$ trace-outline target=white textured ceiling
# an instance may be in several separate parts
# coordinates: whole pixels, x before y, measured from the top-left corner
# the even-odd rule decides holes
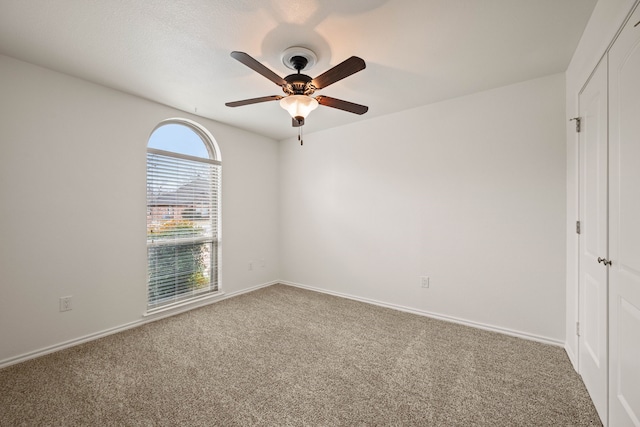
[[[297,135],[286,112],[275,101],[229,109],[224,102],[283,93],[279,87],[228,56],[233,49],[246,52],[282,76],[292,73],[280,61],[281,52],[292,45],[311,48],[319,58],[314,69],[304,72],[314,77],[354,54],[364,59],[368,68],[317,93],[370,106],[363,117],[322,106],[310,114],[304,129],[307,133],[559,72],[564,72],[597,0],[55,0],[0,0],[0,53],[92,81],[186,111],[279,139]]]

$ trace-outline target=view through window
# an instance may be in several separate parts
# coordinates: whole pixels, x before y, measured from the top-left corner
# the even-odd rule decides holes
[[[220,175],[221,164],[215,145],[206,132],[193,123],[174,120],[159,125],[149,139],[147,151],[147,241],[148,263],[148,309],[154,309],[200,297],[218,290],[219,225]]]

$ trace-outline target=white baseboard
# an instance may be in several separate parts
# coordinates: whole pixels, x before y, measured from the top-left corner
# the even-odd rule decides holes
[[[564,347],[566,353],[575,371],[578,372],[578,361],[576,356],[572,349],[567,345],[569,344],[565,344]]]
[[[281,281],[279,283],[286,285],[354,300],[383,307],[419,315],[446,321],[494,332],[547,344],[555,346],[564,347],[565,345],[564,341],[515,330],[463,319],[452,316],[444,315],[427,311],[361,297],[314,287],[293,282]]]
[[[537,335],[472,321],[455,317],[366,298],[287,281],[277,280],[229,293],[221,293],[216,297],[191,305],[178,307],[171,310],[143,316],[139,320],[67,341],[0,361],[0,369],[9,366],[97,339],[133,328],[168,317],[250,292],[276,284],[291,286],[353,300],[410,313],[455,323],[547,344],[564,347],[575,369],[576,365],[574,355],[563,341],[553,339]]]
[[[139,320],[128,323],[60,343],[0,361],[0,369],[6,367],[71,347],[140,326],[152,322],[211,304],[246,293],[250,292],[279,283],[282,281],[272,281],[237,291],[228,293],[220,292],[214,297],[200,301],[194,304],[181,306],[174,309],[153,314],[143,315]]]

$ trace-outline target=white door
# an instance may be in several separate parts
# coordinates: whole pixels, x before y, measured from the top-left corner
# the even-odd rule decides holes
[[[608,239],[607,231],[608,179],[607,138],[608,134],[607,87],[607,66],[605,58],[598,66],[587,84],[579,96],[579,103],[581,131],[579,135],[580,169],[580,219],[581,233],[579,237],[580,256],[579,261],[579,371],[601,419],[606,426],[607,420],[608,394],[608,330],[607,325],[608,307],[607,268],[602,259],[607,259]]]
[[[609,52],[610,95],[610,257],[612,264],[609,268],[610,286],[610,426],[640,426],[640,9],[638,7]]]

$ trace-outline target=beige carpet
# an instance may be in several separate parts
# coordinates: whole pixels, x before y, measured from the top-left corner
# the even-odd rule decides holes
[[[0,370],[0,426],[82,425],[161,426],[319,425],[522,426],[580,426],[601,424],[579,376],[574,372],[563,349],[291,287],[276,285],[40,358]]]

